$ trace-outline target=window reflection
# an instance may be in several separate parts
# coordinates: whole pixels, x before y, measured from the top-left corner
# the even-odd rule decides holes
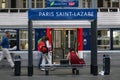
[[[9,31],[11,35],[10,40],[9,38],[10,42],[10,46],[9,44],[10,48],[13,48],[15,45],[16,47],[17,42],[17,38],[16,34],[17,36],[16,30],[8,29],[9,30],[5,29],[7,30],[2,29],[4,30],[0,30],[0,43],[2,40],[3,36],[5,36],[5,31]],[[0,45],[0,51],[2,47]]]
[[[2,6],[1,4],[2,8],[6,8],[6,0],[2,0]]]
[[[98,49],[101,50],[106,50],[110,49],[110,31],[108,29],[104,30],[106,29],[102,30],[98,30]]]
[[[20,30],[20,50],[28,50],[28,31],[26,30]],[[33,50],[35,47],[35,39],[34,30],[33,32],[33,39],[32,37],[33,41]]]
[[[43,8],[45,4],[45,0],[32,0],[32,8]],[[23,8],[27,8],[28,6],[28,0],[23,0],[23,5],[22,3],[23,7]]]
[[[113,48],[116,49],[120,49],[120,31],[116,30],[117,31],[113,31]]]
[[[2,40],[3,33],[0,33],[0,43]],[[1,51],[1,47],[0,45],[0,49]]]

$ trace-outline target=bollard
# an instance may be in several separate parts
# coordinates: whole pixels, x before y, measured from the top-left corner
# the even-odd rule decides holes
[[[109,75],[110,73],[110,59],[109,55],[103,55],[103,67],[104,75]]]
[[[14,69],[14,75],[16,76],[20,76],[21,74],[21,57],[18,55],[16,55],[14,61],[15,64]]]

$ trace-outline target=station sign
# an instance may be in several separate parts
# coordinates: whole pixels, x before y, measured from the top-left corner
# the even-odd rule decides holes
[[[46,7],[78,7],[79,1],[77,0],[47,0],[46,6],[47,5]]]
[[[28,12],[28,19],[33,20],[87,20],[96,19],[97,17],[97,9],[29,9]]]

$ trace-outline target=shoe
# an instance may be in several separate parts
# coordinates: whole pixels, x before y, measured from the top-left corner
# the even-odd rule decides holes
[[[41,68],[41,71],[45,71],[45,69],[43,68]]]

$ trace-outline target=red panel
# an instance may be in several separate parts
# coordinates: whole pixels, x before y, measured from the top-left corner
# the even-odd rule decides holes
[[[46,33],[49,39],[51,45],[52,43],[52,29],[51,28],[47,28],[47,32]]]
[[[83,28],[78,28],[78,50],[81,51],[83,50]]]

